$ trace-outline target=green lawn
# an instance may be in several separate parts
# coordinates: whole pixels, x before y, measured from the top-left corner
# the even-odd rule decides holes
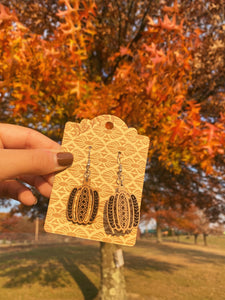
[[[135,299],[139,300],[143,299],[150,300],[163,299],[180,300],[220,300],[225,298],[225,237],[209,237],[209,247],[191,245],[191,241],[179,243],[169,240],[159,245],[153,240],[143,239],[137,242],[136,247],[124,247],[125,267],[125,272],[127,284],[127,290],[129,294],[128,300]],[[0,300],[31,300],[35,299],[54,300],[72,299],[81,300],[93,299],[97,294],[100,283],[100,267],[99,244],[94,242],[78,242],[73,244],[60,244],[22,248],[11,247],[0,251]]]

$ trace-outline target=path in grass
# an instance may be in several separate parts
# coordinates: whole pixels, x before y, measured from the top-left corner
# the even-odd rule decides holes
[[[225,250],[222,246],[210,247],[203,247],[185,244],[168,242],[160,244],[147,240],[140,240],[135,247],[124,247],[124,253],[126,266],[125,271],[129,298],[140,300],[144,299],[153,300],[160,299],[167,300],[205,300],[209,299],[216,300],[224,299],[225,291]],[[81,300],[90,300],[96,297],[100,282],[100,267],[99,244],[94,242],[79,242],[68,245],[45,245],[34,247],[8,249],[0,252],[0,300],[31,300],[35,299],[56,300],[72,299]]]

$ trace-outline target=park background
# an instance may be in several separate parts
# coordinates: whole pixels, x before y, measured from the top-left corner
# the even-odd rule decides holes
[[[139,134],[148,135],[151,141],[148,156],[141,211],[141,229],[146,231],[146,226],[154,219],[156,231],[138,235],[137,245],[132,248],[123,247],[125,266],[119,266],[115,258],[120,249],[116,245],[86,241],[42,233],[42,226],[49,201],[34,191],[39,200],[37,205],[29,208],[17,204],[10,208],[10,214],[1,213],[0,224],[1,237],[0,254],[0,299],[95,299],[222,299],[225,291],[224,218],[225,207],[224,196],[224,156],[225,134],[224,128],[225,86],[225,4],[223,0],[203,1],[167,1],[151,0],[129,1],[114,0],[110,1],[46,0],[0,0],[0,93],[1,121],[37,129],[57,142],[61,141],[66,121],[80,122],[84,118],[91,119],[102,114],[110,114],[118,116],[130,127],[136,128]],[[0,205],[6,208],[10,200],[0,199]],[[41,232],[37,239],[37,223]]]

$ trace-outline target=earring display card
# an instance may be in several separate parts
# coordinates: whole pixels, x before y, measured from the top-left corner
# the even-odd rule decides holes
[[[131,246],[135,244],[139,219],[142,193],[149,143],[149,138],[140,134],[139,136],[135,128],[128,128],[126,124],[116,116],[108,115],[103,115],[97,117],[92,120],[85,119],[78,123],[74,123],[70,122],[66,123],[62,144],[62,150],[73,153],[74,157],[73,165],[55,176],[54,182],[45,223],[45,230],[48,232],[87,239]],[[122,186],[118,184],[118,173],[119,169],[118,160],[118,152],[122,169]]]

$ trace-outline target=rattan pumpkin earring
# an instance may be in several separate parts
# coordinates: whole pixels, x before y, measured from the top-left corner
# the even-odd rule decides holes
[[[92,147],[89,145],[88,160],[86,167],[86,170],[84,174],[84,178],[82,186],[76,187],[71,191],[68,202],[67,207],[67,219],[72,222],[77,224],[82,225],[92,224],[96,217],[98,209],[99,201],[99,195],[97,191],[91,187],[90,182],[91,184],[90,177],[91,174],[90,169],[90,164],[91,160],[90,155]]]
[[[110,228],[113,234],[118,233],[129,233],[133,228],[138,226],[139,218],[139,209],[137,200],[135,195],[129,193],[126,189],[123,184],[124,178],[122,172],[121,156],[121,152],[118,153],[117,161],[119,165],[119,169],[117,173],[117,184],[118,186],[116,190],[115,195],[110,196],[107,205],[107,221]]]

